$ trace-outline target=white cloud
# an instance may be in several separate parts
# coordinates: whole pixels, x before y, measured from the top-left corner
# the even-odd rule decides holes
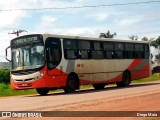
[[[136,17],[126,18],[119,21],[117,20],[121,26],[130,26],[140,22],[141,20],[142,22],[142,18],[140,17],[138,17],[134,16]]]
[[[96,19],[100,21],[103,21],[107,19],[109,16],[110,15],[106,12],[97,12],[99,13],[94,13],[89,15],[89,17],[94,17],[92,18]]]
[[[23,18],[28,17],[27,11],[11,10],[14,9],[18,9],[25,8],[25,6],[28,7],[31,5],[27,4],[25,3],[27,2],[23,2],[19,0],[11,0],[13,1],[7,0],[1,0],[0,4],[0,8],[2,11],[0,13],[1,18],[0,21],[0,27],[2,27],[13,28],[18,26]],[[5,10],[9,10],[10,11],[5,11]]]
[[[76,27],[78,28],[73,28],[67,29],[62,33],[70,35],[85,36],[93,36],[94,30],[92,32],[92,29],[88,27]]]
[[[16,11],[12,12],[1,12],[0,15],[1,16],[0,23],[0,27],[8,27],[12,28],[15,27],[20,24],[21,20],[25,17],[25,12],[19,11]]]
[[[41,22],[39,26],[40,27],[41,27],[45,29],[49,28],[47,29],[49,29],[55,26],[56,24],[57,18],[55,18],[51,16],[44,16],[41,18]]]

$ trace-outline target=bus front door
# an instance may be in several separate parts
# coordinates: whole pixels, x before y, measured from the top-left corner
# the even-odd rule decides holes
[[[49,37],[48,39],[47,37],[46,44],[46,52],[47,66],[48,70],[47,68],[47,73],[49,77],[50,78],[46,81],[48,81],[48,85],[51,87],[54,87],[61,86],[62,82],[61,81],[63,73],[61,69],[62,69],[62,55],[61,46],[61,42],[59,38],[55,38]]]

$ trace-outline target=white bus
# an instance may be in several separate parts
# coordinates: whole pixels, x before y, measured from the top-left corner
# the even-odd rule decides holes
[[[7,57],[7,49],[11,47],[11,82],[12,88],[18,90],[36,88],[37,92],[41,95],[46,95],[49,91],[51,89],[63,88],[66,93],[74,92],[76,90],[80,88],[80,85],[88,84],[92,84],[95,89],[103,89],[107,84],[112,83],[116,83],[118,87],[122,87],[127,86],[134,80],[147,77],[151,75],[151,71],[150,62],[151,64],[150,54],[149,43],[147,42],[120,40],[113,39],[107,38],[95,38],[72,36],[57,35],[47,34],[34,34],[14,38],[16,39],[11,40],[10,47],[6,48],[6,59]]]

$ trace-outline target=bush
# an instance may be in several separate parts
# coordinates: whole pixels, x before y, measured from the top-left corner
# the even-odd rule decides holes
[[[10,70],[0,70],[0,83],[3,83],[8,84],[10,81]]]

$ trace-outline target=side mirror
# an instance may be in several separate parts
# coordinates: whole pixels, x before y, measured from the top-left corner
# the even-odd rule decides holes
[[[7,50],[11,47],[10,46],[6,48],[6,60],[10,62],[12,61],[7,58],[7,52],[8,54]]]

